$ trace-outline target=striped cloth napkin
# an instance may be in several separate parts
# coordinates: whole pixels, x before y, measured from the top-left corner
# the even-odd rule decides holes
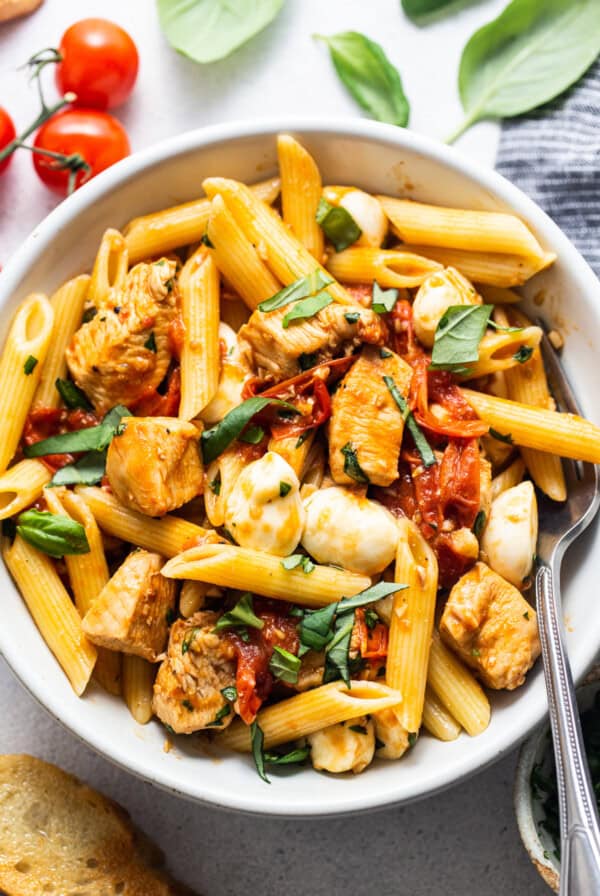
[[[566,94],[539,110],[504,123],[496,163],[496,169],[535,200],[564,231],[600,278],[600,60],[597,60],[581,81]]]

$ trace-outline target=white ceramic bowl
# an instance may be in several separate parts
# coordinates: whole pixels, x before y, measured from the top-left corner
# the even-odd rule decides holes
[[[224,175],[252,182],[272,174],[276,166],[275,135],[282,130],[296,134],[316,158],[326,183],[356,184],[370,191],[404,195],[443,205],[515,212],[525,220],[545,247],[558,253],[558,264],[532,282],[525,293],[544,302],[537,310],[566,332],[565,363],[587,415],[600,423],[600,390],[596,387],[597,359],[592,342],[600,330],[600,284],[570,242],[536,205],[494,172],[483,169],[450,148],[401,129],[360,120],[336,123],[286,119],[259,123],[234,123],[187,133],[120,162],[65,201],[33,232],[0,277],[0,302],[4,332],[14,307],[31,290],[51,291],[65,279],[91,267],[96,247],[106,226],[121,227],[132,217],[197,197],[204,176]],[[541,669],[537,668],[518,692],[494,694],[492,721],[486,733],[472,740],[465,735],[447,745],[425,735],[401,762],[378,761],[360,776],[327,776],[308,769],[274,776],[269,787],[258,778],[250,758],[231,755],[212,758],[199,750],[195,738],[180,738],[172,752],[163,753],[164,729],[156,722],[142,728],[134,723],[123,704],[93,686],[83,700],[77,698],[41,638],[8,574],[2,567],[0,649],[23,685],[63,724],[106,757],[155,784],[194,799],[249,812],[294,815],[322,815],[361,810],[420,798],[457,782],[494,761],[516,745],[541,720],[546,708]],[[563,581],[569,624],[568,646],[576,677],[581,676],[600,645],[600,627],[589,622],[597,616],[596,571],[591,557],[598,535],[593,526],[568,556]]]

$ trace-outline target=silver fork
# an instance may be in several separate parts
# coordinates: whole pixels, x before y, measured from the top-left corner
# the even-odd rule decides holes
[[[600,825],[584,747],[571,670],[565,647],[560,590],[560,567],[565,551],[592,521],[600,505],[597,468],[594,464],[565,460],[564,465],[568,494],[565,504],[558,504],[543,496],[539,498],[540,531],[537,551],[539,564],[535,582],[538,621],[555,757],[560,815],[561,851],[560,896],[600,896]],[[580,414],[580,410],[554,350],[544,334],[542,349],[550,386],[560,410]]]

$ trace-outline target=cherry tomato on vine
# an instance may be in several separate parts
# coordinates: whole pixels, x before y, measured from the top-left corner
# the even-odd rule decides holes
[[[74,92],[77,96],[76,106],[89,107],[104,110],[118,106],[128,98],[136,81],[139,60],[136,46],[127,32],[113,22],[100,18],[88,18],[75,23],[64,32],[58,49],[62,59],[56,67],[56,82],[60,93]]]
[[[16,136],[16,132],[14,124],[8,113],[0,106],[0,151],[6,147]],[[4,171],[10,162],[12,155],[9,155],[0,162],[0,173]]]
[[[123,127],[113,116],[99,110],[71,108],[58,113],[45,122],[36,134],[33,147],[70,157],[82,157],[89,166],[89,171],[77,166],[81,159],[74,158],[71,168],[57,168],[56,159],[34,152],[33,159],[36,172],[42,181],[49,187],[63,194],[68,190],[70,172],[75,169],[74,182],[75,188],[129,154],[130,146],[128,137]]]

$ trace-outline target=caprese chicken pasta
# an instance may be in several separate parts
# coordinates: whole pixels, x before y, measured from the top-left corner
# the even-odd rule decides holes
[[[262,778],[276,765],[307,762],[328,772],[363,771],[374,758],[399,759],[424,731],[441,740],[482,733],[491,718],[487,691],[520,687],[540,652],[535,612],[528,600],[537,540],[536,489],[558,502],[567,497],[560,456],[600,462],[600,430],[589,422],[554,410],[539,348],[542,332],[519,308],[516,287],[554,261],[521,220],[509,214],[445,208],[323,183],[314,159],[294,138],[278,137],[280,177],[249,187],[228,178],[208,178],[202,199],[132,220],[124,231],[106,230],[92,270],[65,283],[50,299],[38,292],[24,299],[12,322],[0,364],[0,497],[4,559],[46,643],[80,696],[92,678],[114,696],[121,694],[139,724],[156,717],[171,734],[208,737],[225,748],[252,753]]]

